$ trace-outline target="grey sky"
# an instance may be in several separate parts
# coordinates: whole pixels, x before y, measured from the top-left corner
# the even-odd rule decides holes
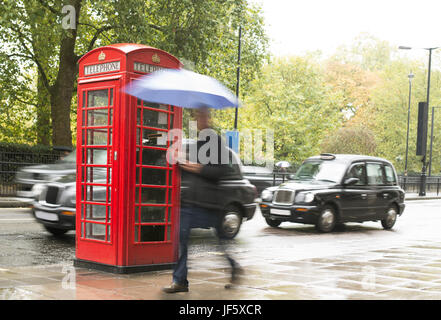
[[[416,47],[430,47],[441,46],[441,23],[439,17],[441,5],[441,0],[371,0],[367,1],[353,0],[250,0],[263,6],[267,32],[271,40],[271,51],[274,55],[301,54],[307,51],[321,50],[325,55],[332,53],[338,46],[344,44],[349,45],[352,39],[361,33],[366,32],[389,42],[393,45],[404,45]],[[427,57],[427,51],[423,50],[402,51],[402,53],[419,57]],[[441,49],[436,53],[441,56]]]

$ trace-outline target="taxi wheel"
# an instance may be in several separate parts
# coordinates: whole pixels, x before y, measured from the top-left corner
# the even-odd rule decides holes
[[[381,223],[384,229],[387,230],[391,229],[394,225],[396,221],[397,217],[397,209],[395,206],[391,206],[387,209],[386,213],[386,217],[382,220],[381,219]]]
[[[236,236],[240,229],[242,222],[242,215],[240,209],[235,206],[228,206],[226,209],[221,222],[221,228],[217,231],[220,238],[227,239],[232,239]]]
[[[281,221],[277,220],[269,219],[270,218],[265,218],[267,224],[272,227],[276,228],[277,227],[281,224]]]
[[[61,229],[45,226],[45,229],[49,232],[55,236],[59,236],[65,234],[68,230]]]
[[[320,232],[326,233],[329,232],[333,231],[336,225],[337,221],[337,216],[335,212],[335,210],[332,206],[326,205],[323,209],[318,218],[318,220],[316,224],[316,229]]]

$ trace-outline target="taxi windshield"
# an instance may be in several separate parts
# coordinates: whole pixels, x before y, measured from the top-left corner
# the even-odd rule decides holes
[[[304,162],[301,166],[300,166],[295,175],[292,176],[291,179],[296,180],[305,180],[312,181],[310,180],[336,183],[341,180],[345,172],[346,166],[345,164],[334,161],[318,160]]]

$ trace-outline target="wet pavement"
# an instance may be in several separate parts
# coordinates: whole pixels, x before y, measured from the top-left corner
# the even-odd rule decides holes
[[[74,268],[71,257],[74,252],[74,234],[67,235],[60,240],[49,235],[39,226],[30,221],[19,223],[26,232],[18,239],[20,229],[11,219],[26,218],[27,212],[15,213],[15,217],[7,216],[10,221],[1,221],[5,216],[0,212],[1,255],[0,260],[0,299],[67,299],[132,300],[136,299],[211,300],[232,300],[361,299],[441,299],[441,238],[439,234],[441,223],[440,199],[439,200],[409,201],[405,212],[392,231],[382,230],[380,223],[348,224],[329,234],[318,234],[312,226],[285,223],[279,228],[268,227],[260,215],[245,224],[230,250],[245,270],[239,285],[232,289],[223,289],[229,278],[229,271],[210,231],[206,230],[196,230],[192,234],[189,261],[190,292],[165,295],[161,291],[162,287],[169,284],[171,279],[171,270],[123,275],[112,274],[84,268]],[[9,256],[3,254],[5,248],[3,240],[16,249],[8,251]],[[52,249],[58,253],[58,263],[55,256],[45,260],[41,255],[51,256]],[[33,251],[34,256],[15,258],[14,251],[19,256]],[[6,263],[12,259],[17,259],[10,266]],[[65,250],[66,256],[60,255]]]

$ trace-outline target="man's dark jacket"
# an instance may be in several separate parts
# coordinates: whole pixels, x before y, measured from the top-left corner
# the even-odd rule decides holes
[[[201,148],[212,139],[217,140],[217,161],[211,161],[207,164],[204,164],[200,173],[192,173],[181,169],[182,176],[181,191],[181,206],[196,206],[204,208],[213,209],[215,211],[223,208],[222,199],[222,192],[218,181],[229,174],[230,170],[230,165],[221,162],[221,155],[225,154],[226,146],[222,138],[213,131],[212,133],[205,141],[198,140],[196,149],[198,155]],[[211,148],[207,154],[209,156],[211,151],[216,151]],[[201,164],[201,159],[198,157],[197,162]]]

